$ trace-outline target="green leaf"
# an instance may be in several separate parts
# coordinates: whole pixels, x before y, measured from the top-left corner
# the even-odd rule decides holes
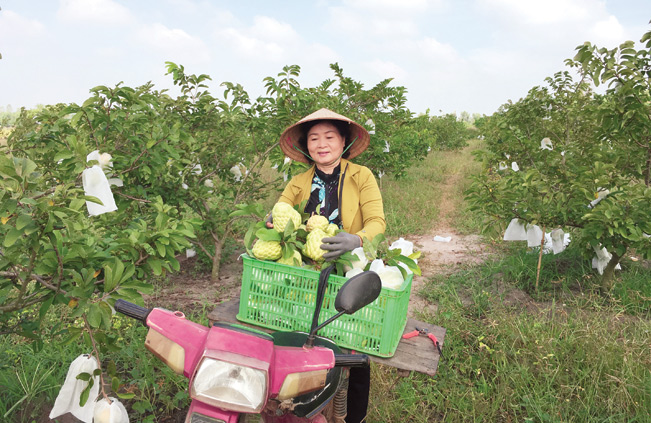
[[[283,236],[285,239],[289,238],[294,231],[295,228],[292,219],[289,219],[284,231]]]
[[[90,326],[94,329],[100,328],[99,327],[101,323],[101,311],[98,305],[96,304],[91,304],[88,311],[87,315],[87,319]]]
[[[256,231],[256,237],[262,240],[267,241],[275,241],[280,242],[282,239],[280,233],[275,230],[276,229],[261,228]]]
[[[83,373],[79,373],[76,377],[76,379],[88,382],[91,378],[91,374],[90,374],[86,372],[81,372]]]
[[[134,393],[121,393],[117,392],[116,395],[121,399],[132,399],[136,396],[135,395]]]
[[[16,221],[16,229],[21,230],[32,222],[32,216],[23,214],[18,217]]]
[[[74,157],[74,153],[72,151],[68,150],[62,150],[56,153],[53,160],[53,161],[58,162],[59,160],[63,160],[68,159],[72,157]]]
[[[163,264],[161,260],[151,257],[149,257],[146,262],[148,263],[151,268],[154,274],[158,276],[162,274],[162,264]]]
[[[23,232],[18,230],[14,228],[12,228],[6,235],[2,245],[7,248],[8,248],[15,244],[15,243],[20,237],[23,233]]]
[[[81,394],[80,397],[79,405],[82,407],[85,405],[89,398],[90,391],[93,385],[94,385],[94,380],[89,378],[88,383],[88,384]]]

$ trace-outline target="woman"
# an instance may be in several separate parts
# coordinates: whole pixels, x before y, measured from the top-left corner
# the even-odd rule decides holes
[[[335,223],[343,230],[333,237],[324,238],[321,248],[329,252],[323,255],[326,260],[334,260],[342,254],[361,246],[364,238],[371,240],[379,233],[384,233],[386,225],[381,194],[374,176],[369,169],[348,161],[363,152],[369,145],[370,135],[362,126],[343,116],[326,109],[320,109],[287,128],[281,136],[280,145],[286,156],[294,160],[313,164],[310,169],[292,178],[278,200],[295,206],[306,200],[305,212],[312,214],[318,209],[320,214],[327,217],[330,223]],[[370,379],[370,368],[353,368],[350,373],[347,422],[361,422],[366,416]],[[268,226],[273,227],[271,215],[268,220]]]

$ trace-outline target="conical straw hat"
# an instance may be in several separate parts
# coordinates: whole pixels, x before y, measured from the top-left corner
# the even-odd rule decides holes
[[[306,163],[310,163],[306,156],[298,150],[303,150],[299,142],[300,137],[304,134],[304,129],[303,125],[307,122],[318,120],[338,120],[346,122],[350,125],[349,136],[348,142],[355,140],[353,144],[348,151],[348,158],[351,159],[357,156],[366,150],[370,142],[370,136],[367,130],[362,126],[350,119],[325,108],[323,108],[307,116],[284,130],[280,138],[280,146],[285,155],[294,160]],[[305,151],[306,155],[309,152]]]

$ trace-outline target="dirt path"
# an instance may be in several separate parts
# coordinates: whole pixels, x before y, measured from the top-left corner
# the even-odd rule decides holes
[[[452,272],[454,267],[465,264],[473,264],[482,262],[487,256],[486,248],[481,242],[481,237],[477,235],[462,235],[452,227],[453,216],[458,207],[454,198],[453,191],[459,184],[463,176],[461,170],[448,176],[444,184],[440,187],[441,193],[438,204],[439,208],[439,218],[433,229],[426,235],[408,238],[415,244],[415,249],[423,253],[419,263],[422,275],[414,277],[408,313],[410,317],[415,317],[419,314],[435,314],[437,306],[428,302],[417,294],[428,279],[435,274],[444,274]],[[450,238],[449,242],[434,241],[436,236],[444,238]]]

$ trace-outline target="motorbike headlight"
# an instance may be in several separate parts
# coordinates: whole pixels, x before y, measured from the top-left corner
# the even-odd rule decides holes
[[[261,411],[264,405],[267,394],[267,375],[266,371],[204,357],[195,375],[190,392],[192,398],[217,407],[240,412],[257,413]]]

